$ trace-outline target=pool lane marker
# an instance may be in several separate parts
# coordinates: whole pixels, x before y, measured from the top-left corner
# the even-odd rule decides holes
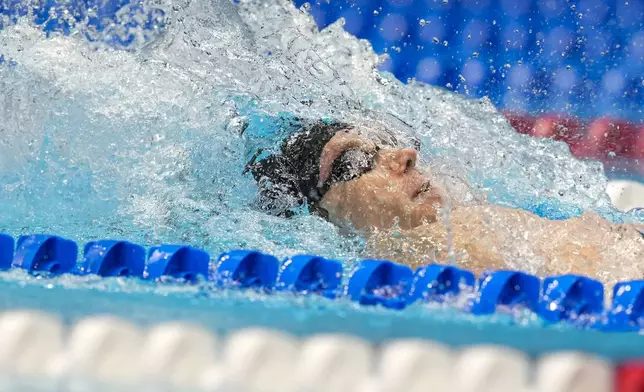
[[[0,376],[5,387],[32,383],[62,389],[93,390],[106,385],[131,390],[148,389],[207,391],[272,392],[408,392],[432,391],[443,392],[565,392],[576,390],[587,392],[639,392],[644,384],[644,362],[633,361],[615,364],[594,356],[571,351],[563,351],[532,358],[517,350],[495,345],[476,345],[455,349],[430,340],[398,339],[375,346],[358,337],[339,334],[321,334],[300,338],[274,330],[261,328],[245,328],[222,337],[191,323],[167,322],[144,328],[118,317],[102,316],[87,317],[67,327],[57,316],[37,311],[24,310],[0,313]]]
[[[638,331],[644,327],[644,280],[620,282],[613,287],[612,303],[608,309],[604,309],[604,286],[599,282],[584,276],[572,275],[552,276],[544,279],[519,271],[492,271],[477,278],[472,272],[453,266],[430,264],[413,270],[407,266],[385,260],[362,260],[349,271],[344,271],[341,262],[312,255],[299,255],[287,258],[281,262],[274,256],[251,250],[232,250],[213,258],[206,251],[185,245],[163,245],[151,247],[147,253],[142,246],[126,241],[101,240],[90,242],[84,246],[81,258],[77,261],[79,248],[74,242],[61,237],[48,235],[28,235],[19,237],[15,243],[12,237],[0,233],[0,268],[22,268],[32,273],[50,276],[64,274],[134,277],[153,281],[171,279],[189,284],[202,280],[213,282],[217,287],[259,290],[266,292],[285,291],[305,295],[319,295],[330,299],[346,298],[365,306],[379,306],[391,309],[401,310],[417,302],[443,302],[465,298],[465,303],[460,306],[462,310],[480,315],[488,315],[508,308],[525,308],[537,314],[548,323],[567,322],[578,326],[616,332]]]

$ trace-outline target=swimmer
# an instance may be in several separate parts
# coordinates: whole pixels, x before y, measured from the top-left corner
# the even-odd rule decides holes
[[[256,155],[248,164],[245,170],[252,173],[260,189],[259,198],[261,208],[271,213],[287,217],[294,214],[293,207],[306,206],[311,213],[320,216],[339,227],[355,231],[367,238],[368,257],[388,259],[415,267],[433,262],[445,263],[454,262],[477,273],[495,269],[518,269],[543,276],[571,273],[593,277],[606,283],[644,278],[644,237],[639,231],[643,226],[612,223],[593,213],[585,213],[578,217],[565,220],[550,220],[526,211],[480,202],[462,202],[451,193],[441,175],[417,167],[418,145],[411,148],[395,145],[395,141],[372,130],[340,123],[319,122],[306,125],[283,141],[280,152],[260,159]]]

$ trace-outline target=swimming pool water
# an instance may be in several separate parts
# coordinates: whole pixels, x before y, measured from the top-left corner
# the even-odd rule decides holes
[[[307,215],[287,221],[262,214],[251,207],[256,188],[250,179],[241,175],[249,146],[272,137],[277,122],[291,114],[313,118],[337,118],[364,124],[382,123],[404,138],[417,137],[422,143],[421,158],[435,170],[459,176],[475,184],[473,193],[487,193],[492,201],[535,211],[553,219],[577,215],[583,209],[594,210],[613,220],[643,222],[641,216],[614,211],[605,192],[606,180],[599,164],[574,160],[564,144],[517,134],[487,100],[468,100],[441,89],[419,84],[402,85],[391,76],[375,71],[379,60],[367,42],[350,37],[338,23],[319,33],[310,17],[285,1],[243,1],[237,7],[224,0],[158,3],[165,11],[167,28],[128,51],[85,40],[81,23],[76,34],[46,38],[38,28],[20,21],[0,31],[0,54],[11,61],[0,65],[0,175],[0,231],[15,235],[46,231],[82,242],[103,238],[125,239],[144,244],[187,243],[215,254],[235,248],[258,249],[281,257],[308,252],[352,263],[364,255],[361,239],[342,236],[332,225]],[[512,318],[500,316],[477,318],[449,309],[431,309],[420,306],[397,312],[320,299],[214,291],[202,286],[158,285],[125,279],[59,278],[50,281],[12,272],[0,274],[0,296],[4,309],[39,308],[58,312],[70,322],[93,312],[113,313],[146,324],[169,319],[195,320],[221,332],[253,324],[276,327],[301,335],[318,331],[354,332],[374,341],[403,336],[430,337],[457,345],[481,341],[504,343],[535,354],[554,348],[581,347],[617,359],[634,356],[643,337],[578,330],[562,326],[545,328],[530,314],[519,326]],[[244,124],[249,125],[244,137],[239,137]]]
[[[310,336],[317,333],[342,333],[355,334],[377,344],[398,338],[411,337],[430,339],[458,347],[481,343],[499,344],[517,348],[535,356],[553,351],[573,350],[577,349],[601,355],[617,362],[641,355],[644,336],[631,333],[606,333],[590,330],[584,330],[562,324],[547,326],[535,314],[476,316],[460,312],[453,308],[432,304],[415,305],[403,311],[361,306],[345,300],[336,301],[314,296],[298,296],[287,294],[270,294],[233,290],[215,290],[201,286],[146,284],[131,278],[93,278],[64,277],[52,279],[40,279],[29,276],[20,270],[2,274],[0,300],[1,310],[38,309],[59,313],[67,324],[71,324],[93,314],[110,314],[129,319],[142,326],[148,327],[161,322],[179,320],[196,323],[214,331],[225,334],[244,327],[255,326],[279,329],[297,336]]]

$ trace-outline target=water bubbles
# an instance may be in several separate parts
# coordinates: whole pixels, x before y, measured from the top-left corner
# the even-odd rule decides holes
[[[584,17],[583,13],[578,13],[577,15],[578,19],[583,19],[583,15]]]
[[[283,221],[248,208],[255,195],[252,180],[240,175],[247,142],[237,136],[245,128],[244,136],[281,129],[286,119],[265,113],[283,113],[319,117],[335,112],[340,119],[368,124],[380,120],[403,137],[413,132],[392,117],[402,114],[402,122],[419,125],[413,129],[433,148],[426,153],[438,169],[459,171],[463,163],[463,179],[500,184],[489,192],[516,204],[533,201],[563,183],[578,184],[582,177],[590,184],[583,193],[570,190],[561,201],[593,207],[604,193],[601,173],[542,141],[516,137],[498,112],[436,87],[398,84],[392,77],[370,72],[382,58],[341,30],[318,34],[313,21],[301,17],[296,7],[271,6],[249,5],[238,15],[233,7],[229,19],[218,18],[229,2],[225,0],[193,0],[194,9],[177,9],[186,22],[172,24],[172,36],[187,38],[166,41],[148,53],[86,51],[77,41],[21,42],[23,48],[38,47],[38,51],[14,53],[28,65],[18,82],[32,87],[34,78],[52,80],[52,91],[37,91],[39,105],[20,109],[30,120],[22,122],[28,136],[10,135],[10,140],[35,143],[25,151],[53,150],[41,147],[43,129],[53,128],[34,120],[50,121],[39,113],[57,112],[56,139],[68,141],[69,156],[91,165],[83,182],[66,172],[65,165],[49,159],[44,181],[39,173],[40,165],[30,164],[23,173],[27,181],[23,188],[34,193],[61,178],[69,179],[65,191],[84,203],[49,215],[44,207],[42,227],[58,227],[60,216],[75,210],[74,216],[87,216],[89,221],[62,226],[60,233],[109,237],[113,226],[125,231],[128,239],[157,243],[182,239],[215,252],[241,244],[280,255],[298,252],[314,253],[345,259],[342,255],[360,256],[361,244],[347,241],[328,223],[306,215]],[[438,76],[435,82],[453,90],[454,84],[475,83],[475,77],[463,70],[444,85],[442,61],[432,57],[426,62]],[[0,199],[18,205],[8,223],[9,227],[39,207],[18,204],[19,194],[0,190]],[[112,204],[104,203],[86,191],[95,180],[118,193]],[[430,42],[449,46],[444,33],[431,30],[430,20],[418,19]],[[473,61],[484,65],[486,75],[498,73],[494,67],[512,68],[495,59]],[[97,156],[88,153],[88,145],[104,146],[116,140],[120,159],[113,159],[114,150],[97,148]],[[495,151],[516,152],[517,159],[499,162]],[[9,30],[0,31],[9,47],[16,44]],[[365,95],[369,95],[371,114],[362,107]],[[201,61],[205,47],[214,54],[206,61]],[[262,135],[257,144],[270,143],[271,137]],[[389,47],[390,52],[398,53],[404,44]],[[243,56],[227,56],[230,47]],[[234,119],[243,117],[248,120],[234,126]],[[14,82],[0,79],[0,88]],[[0,98],[14,90],[0,89]],[[213,3],[218,9],[196,6]],[[384,15],[381,9],[372,11],[375,16]],[[478,59],[480,52],[465,51]],[[106,222],[97,229],[91,222]],[[220,103],[233,99],[235,106]],[[463,162],[477,162],[475,169]],[[322,66],[325,72],[311,73]],[[28,107],[30,95],[23,96]],[[279,38],[288,36],[287,45]]]
[[[569,70],[569,72],[572,68],[572,66],[570,65],[566,65],[566,70]]]
[[[446,5],[450,2],[447,0],[443,0],[442,3],[444,5]]]

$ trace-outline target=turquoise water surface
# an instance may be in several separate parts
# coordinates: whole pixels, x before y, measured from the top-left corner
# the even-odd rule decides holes
[[[369,126],[378,125],[393,130],[403,141],[413,137],[421,140],[421,164],[468,181],[475,193],[487,195],[489,201],[521,208],[558,220],[593,210],[612,220],[644,222],[644,216],[616,212],[605,193],[606,178],[599,163],[576,161],[563,143],[517,135],[489,101],[465,99],[439,88],[414,83],[403,85],[387,74],[375,71],[380,60],[368,44],[346,34],[339,23],[319,33],[311,17],[284,1],[243,1],[236,6],[225,0],[155,2],[166,10],[167,28],[148,34],[127,51],[104,46],[100,37],[89,42],[82,24],[68,36],[45,36],[38,27],[26,23],[8,24],[0,32],[0,54],[9,60],[0,65],[0,168],[0,231],[12,235],[45,233],[63,236],[81,243],[104,238],[127,240],[149,246],[165,243],[182,243],[205,249],[213,255],[236,248],[255,249],[282,257],[305,253],[342,260],[347,268],[366,255],[362,238],[346,236],[329,223],[305,214],[289,220],[268,216],[252,206],[257,189],[250,178],[241,174],[249,153],[257,144],[274,145],[281,121],[290,116],[339,119]],[[493,317],[475,317],[446,306],[419,305],[400,311],[361,307],[345,301],[216,290],[205,284],[195,286],[145,283],[136,280],[63,277],[47,280],[12,271],[0,273],[0,300],[2,310],[28,308],[54,312],[70,322],[89,314],[110,313],[146,324],[172,319],[195,321],[222,332],[251,325],[275,327],[300,335],[333,331],[357,334],[377,342],[397,337],[427,337],[459,346],[486,342],[514,346],[535,355],[549,350],[582,349],[619,360],[644,352],[644,336],[636,334],[609,334],[563,326],[545,326],[534,314],[497,315]],[[517,256],[526,271],[531,263]]]

